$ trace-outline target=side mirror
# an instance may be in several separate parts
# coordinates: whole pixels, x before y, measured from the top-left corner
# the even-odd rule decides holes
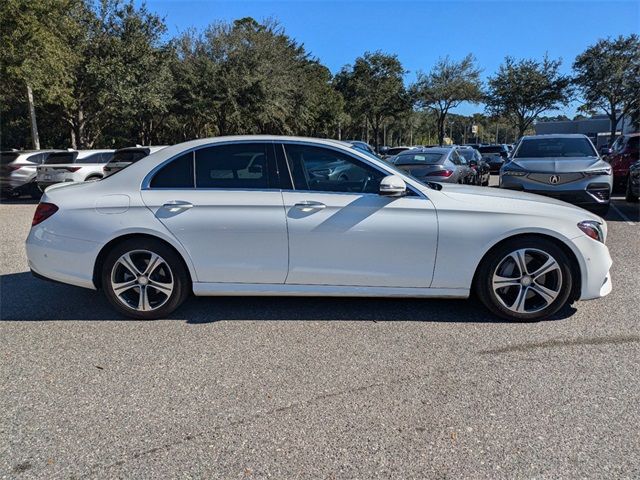
[[[469,164],[472,167],[476,167],[478,166],[478,162],[475,160],[471,160],[470,159]]]
[[[391,175],[384,177],[381,181],[379,189],[379,194],[384,196],[388,196],[397,197],[402,196],[406,194],[406,184],[403,179],[396,175]]]

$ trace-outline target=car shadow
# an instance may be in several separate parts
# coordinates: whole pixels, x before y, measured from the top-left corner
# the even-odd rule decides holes
[[[367,321],[376,322],[399,321],[425,322],[492,323],[509,323],[489,313],[480,302],[474,299],[460,300],[396,298],[247,297],[193,297],[166,319],[184,321],[189,324],[197,325],[227,320],[247,320],[342,321]],[[29,272],[0,275],[0,321],[132,321],[114,311],[100,292],[36,279]],[[574,308],[568,306],[549,320],[562,320],[575,314]]]
[[[41,201],[38,199],[34,199],[21,197],[17,197],[11,198],[12,197],[8,198],[1,198],[0,200],[0,204],[11,204],[15,205],[16,204],[21,205],[19,204],[26,205],[36,205]]]

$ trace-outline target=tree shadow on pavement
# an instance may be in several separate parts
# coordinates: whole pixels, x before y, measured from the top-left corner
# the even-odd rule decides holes
[[[475,299],[461,300],[396,298],[338,298],[304,297],[192,297],[168,318],[196,325],[228,320],[251,320],[340,321],[370,321],[375,322],[398,321],[431,322],[491,323],[508,322],[489,313],[481,303]],[[124,321],[129,320],[114,311],[100,292],[39,280],[27,272],[0,276],[0,321],[60,321],[71,320],[94,321]],[[576,310],[568,306],[549,320],[560,320],[572,316]]]

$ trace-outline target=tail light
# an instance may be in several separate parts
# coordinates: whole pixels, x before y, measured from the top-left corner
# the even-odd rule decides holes
[[[8,167],[9,171],[14,171],[19,169],[23,167],[23,165],[9,165]]]
[[[428,174],[428,176],[435,176],[450,177],[453,173],[453,171],[449,170],[438,170],[440,171],[435,171],[431,173]]]
[[[32,222],[32,227],[39,224],[51,216],[60,209],[55,205],[50,203],[42,202],[44,203],[39,203],[34,214]]]
[[[70,172],[75,172],[79,170],[80,170],[81,167],[65,167],[66,170]]]

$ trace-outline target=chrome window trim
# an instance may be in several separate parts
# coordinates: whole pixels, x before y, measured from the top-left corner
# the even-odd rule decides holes
[[[183,151],[163,161],[146,174],[141,183],[140,190],[177,190],[194,191],[198,190],[225,191],[278,191],[311,192],[330,194],[365,195],[380,195],[376,193],[339,192],[302,190],[296,190],[291,175],[291,167],[284,148],[284,144],[294,144],[312,146],[322,148],[327,148],[344,154],[358,160],[383,173],[387,176],[400,174],[407,184],[407,188],[420,198],[429,199],[426,195],[408,182],[406,182],[405,174],[401,172],[396,172],[395,169],[388,170],[371,162],[366,158],[363,158],[350,152],[332,145],[319,144],[302,140],[273,139],[267,140],[254,140],[234,140],[214,142],[190,148]],[[221,188],[210,187],[198,188],[195,179],[195,152],[201,149],[206,148],[225,145],[242,144],[254,144],[261,143],[268,145],[280,144],[283,148],[285,159],[291,180],[294,187],[292,190],[286,189],[243,189]],[[154,175],[165,165],[179,157],[189,152],[193,152],[194,172],[194,188],[154,188],[150,187],[150,183]]]

